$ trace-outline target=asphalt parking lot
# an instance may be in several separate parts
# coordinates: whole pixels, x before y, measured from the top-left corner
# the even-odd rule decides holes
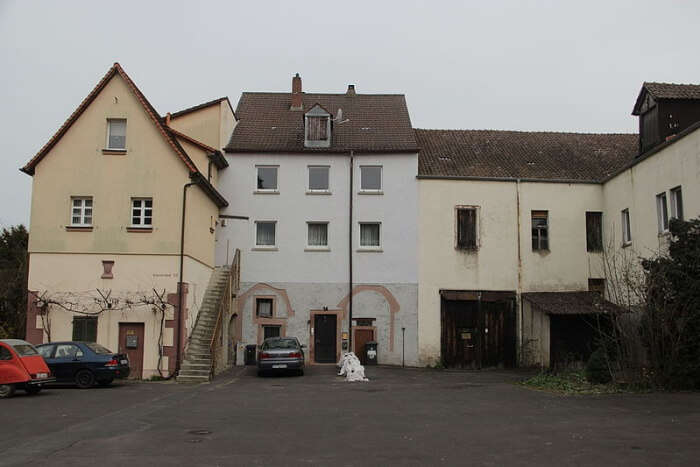
[[[112,387],[81,390],[69,387],[51,388],[33,397],[20,392],[14,398],[0,401],[0,465],[169,465],[693,465],[697,465],[700,454],[700,393],[610,395],[569,397],[529,390],[514,384],[525,374],[504,371],[458,372],[370,367],[365,370],[371,382],[349,383],[335,376],[335,367],[311,367],[305,376],[257,377],[253,368],[237,368],[222,375],[209,384],[182,385],[169,382],[116,384]]]

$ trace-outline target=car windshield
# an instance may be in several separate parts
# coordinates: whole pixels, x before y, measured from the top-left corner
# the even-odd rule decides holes
[[[262,347],[263,350],[282,349],[295,349],[298,347],[296,339],[292,338],[278,338],[265,340]]]
[[[12,346],[19,356],[29,356],[38,355],[38,353],[34,347],[32,345],[28,344],[14,344]]]
[[[86,343],[85,345],[89,348],[95,353],[101,355],[110,354],[114,353],[108,349],[98,344],[94,343]]]

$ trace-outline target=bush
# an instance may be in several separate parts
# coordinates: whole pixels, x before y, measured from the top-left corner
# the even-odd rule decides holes
[[[606,357],[604,348],[600,347],[594,352],[592,354],[587,363],[585,370],[585,376],[588,381],[594,384],[607,384],[612,380]]]

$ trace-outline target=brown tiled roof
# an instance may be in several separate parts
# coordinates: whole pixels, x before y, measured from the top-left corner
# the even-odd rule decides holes
[[[599,293],[588,291],[581,291],[579,292],[545,292],[523,293],[522,297],[540,310],[547,314],[560,315],[595,314],[603,313],[624,312],[625,310],[617,305],[602,298]]]
[[[231,104],[228,97],[224,96],[219,98],[196,105],[173,113],[171,113],[171,118],[176,118],[198,110],[214,105],[226,100],[233,113],[233,110]]]
[[[344,94],[302,94],[304,111],[290,111],[291,93],[253,93],[247,92],[242,94],[236,110],[238,123],[226,148],[225,152],[346,152],[353,150],[358,153],[387,152],[417,152],[416,139],[403,95],[373,94],[358,94],[351,96]],[[304,113],[317,104],[321,105],[335,117],[341,108],[344,123],[334,122],[332,130],[331,148],[304,148]]]
[[[633,160],[638,150],[638,138],[636,134],[598,134],[477,130],[432,130],[416,129],[416,138],[420,148],[419,159],[419,177],[446,177],[586,182],[598,183]]]
[[[680,84],[668,83],[646,82],[642,85],[654,98],[659,99],[700,99],[700,85],[694,84]]]

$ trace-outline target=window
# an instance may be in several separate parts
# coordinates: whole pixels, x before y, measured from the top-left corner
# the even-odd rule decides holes
[[[310,141],[326,141],[328,138],[328,129],[329,117],[325,116],[307,116],[307,139]]]
[[[588,287],[589,291],[593,291],[599,293],[602,298],[605,294],[605,278],[588,278]]]
[[[307,241],[307,245],[312,248],[317,247],[317,248],[321,247],[326,248],[328,245],[328,223],[309,222],[307,225],[308,234]]]
[[[13,356],[9,349],[3,346],[0,346],[0,361],[7,361],[12,360]]]
[[[586,212],[586,231],[587,251],[592,252],[598,252],[603,251],[602,224],[602,212]]]
[[[683,211],[682,190],[680,186],[674,188],[670,190],[671,196],[671,217],[680,220],[684,219],[683,215]]]
[[[313,108],[306,113],[304,117],[305,128],[304,143],[305,147],[319,148],[324,147],[330,147],[331,139],[331,114],[317,103]]]
[[[382,188],[382,166],[360,166],[361,176],[361,191],[380,191]]]
[[[126,150],[126,119],[108,119],[108,128],[107,149]]]
[[[280,337],[280,326],[271,326],[265,325],[267,326],[263,326],[263,329],[264,339],[279,337]]]
[[[380,223],[360,223],[360,247],[365,248],[380,248]]]
[[[258,191],[278,191],[278,167],[274,166],[260,166],[256,167],[257,171],[257,183],[256,187]]]
[[[629,209],[625,209],[621,211],[621,215],[622,235],[623,245],[627,245],[631,243],[631,231]]]
[[[92,197],[71,197],[71,226],[92,226],[93,208],[93,202]]]
[[[273,317],[273,298],[256,298],[256,316],[260,317],[269,318]]]
[[[73,341],[96,342],[97,330],[97,318],[93,317],[78,317],[73,319],[73,332],[72,339]]]
[[[549,250],[548,221],[548,211],[531,211],[532,237],[532,248],[534,252],[540,250],[544,251]]]
[[[316,192],[327,192],[329,189],[329,166],[309,166],[308,169],[309,178],[308,183],[308,187],[309,191]]]
[[[668,213],[666,192],[656,195],[657,212],[658,228],[658,233],[663,233],[668,231]]]
[[[56,347],[53,345],[43,345],[39,347],[36,348],[41,356],[45,359],[52,358],[54,349]]]
[[[473,207],[465,208],[459,206],[456,210],[456,241],[456,249],[475,250],[478,248],[477,235],[478,235],[477,222],[477,208]]]
[[[256,246],[261,247],[274,247],[276,244],[276,222],[272,221],[256,221]]]
[[[152,198],[132,198],[131,226],[138,228],[152,228],[152,215],[153,203]]]
[[[81,349],[77,346],[72,344],[58,344],[56,347],[56,352],[55,359],[62,359],[71,360],[83,357],[83,353]]]

